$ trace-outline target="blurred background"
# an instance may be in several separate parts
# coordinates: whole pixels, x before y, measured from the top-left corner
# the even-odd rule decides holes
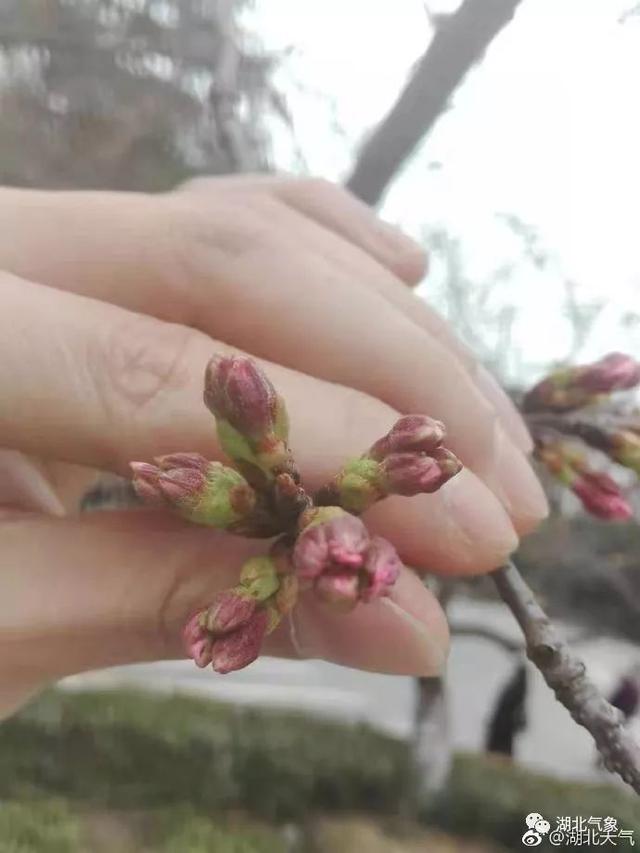
[[[0,0],[0,181],[13,186],[166,190],[192,175],[277,170],[341,181],[430,249],[431,270],[418,293],[437,307],[514,397],[556,365],[592,360],[613,349],[640,354],[640,114],[636,102],[640,67],[640,7],[631,0],[363,0],[311,2],[264,0]],[[442,589],[453,628],[452,658],[445,682],[369,675],[322,663],[264,660],[223,679],[181,663],[133,666],[70,678],[0,728],[0,851],[372,851],[503,851],[520,849],[526,814],[612,816],[640,838],[640,808],[633,796],[598,765],[589,737],[571,721],[524,658],[517,628],[485,580]],[[634,727],[640,699],[640,535],[636,522],[609,524],[586,517],[577,501],[545,479],[554,512],[546,524],[522,546],[519,564],[603,691],[616,699]]]

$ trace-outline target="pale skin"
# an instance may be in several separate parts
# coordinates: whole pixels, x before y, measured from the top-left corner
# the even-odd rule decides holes
[[[102,666],[183,656],[179,630],[189,614],[234,582],[241,561],[265,546],[184,523],[166,514],[144,510],[78,514],[75,508],[91,468],[126,475],[128,462],[185,449],[220,459],[212,418],[201,402],[203,367],[215,350],[244,351],[256,356],[289,405],[293,446],[307,484],[317,488],[346,457],[361,452],[388,429],[400,413],[427,413],[447,423],[450,445],[467,467],[435,495],[389,500],[366,514],[369,527],[393,541],[407,565],[443,575],[483,573],[497,566],[546,514],[546,501],[526,458],[532,444],[517,413],[492,379],[476,363],[439,317],[410,290],[424,275],[425,259],[421,249],[340,188],[325,182],[274,177],[200,179],[165,195],[0,190],[0,429],[0,558],[0,712],[9,713],[44,685],[63,676]],[[305,597],[292,619],[270,638],[268,653],[321,658],[369,670],[420,675],[439,673],[446,659],[448,636],[444,614],[415,573],[406,569],[390,599],[359,607],[346,618]]]

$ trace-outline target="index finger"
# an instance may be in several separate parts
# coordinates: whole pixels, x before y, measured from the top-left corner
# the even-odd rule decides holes
[[[194,330],[165,323],[92,300],[7,277],[1,281],[7,311],[0,313],[0,443],[43,456],[126,473],[130,459],[148,460],[157,455],[181,450],[198,451],[211,458],[221,457],[213,419],[202,403],[203,370],[212,353],[229,348]],[[386,503],[372,517],[374,526],[394,541],[406,562],[430,570],[472,572],[493,568],[516,546],[516,536],[505,512],[491,492],[469,471],[463,471],[436,494]],[[287,402],[292,422],[292,445],[307,484],[314,490],[331,477],[347,457],[358,455],[389,429],[398,413],[376,399],[346,387],[326,382],[274,364],[262,362],[265,370]]]

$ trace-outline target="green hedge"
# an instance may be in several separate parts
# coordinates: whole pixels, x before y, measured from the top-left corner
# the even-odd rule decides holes
[[[193,853],[212,849],[224,853],[279,853],[284,843],[280,825],[289,820],[301,831],[316,815],[351,812],[370,815],[380,826],[405,826],[411,785],[410,758],[406,744],[362,726],[348,727],[295,714],[240,709],[190,698],[117,691],[75,694],[51,692],[0,727],[0,838],[14,845],[0,848],[5,853],[51,852],[84,849],[73,846],[79,832],[86,832],[85,815],[98,812],[117,813],[137,838],[152,838],[148,850]],[[553,822],[557,815],[616,817],[621,828],[634,830],[640,841],[640,799],[613,785],[583,785],[534,774],[501,760],[481,755],[461,755],[456,758],[448,791],[423,808],[419,817],[425,823],[462,836],[484,838],[510,849],[520,849],[526,814],[536,810]],[[240,828],[229,825],[229,815],[245,815]],[[38,846],[38,832],[46,832],[50,846]],[[136,821],[138,812],[146,815],[142,830]],[[146,849],[137,841],[132,850]]]

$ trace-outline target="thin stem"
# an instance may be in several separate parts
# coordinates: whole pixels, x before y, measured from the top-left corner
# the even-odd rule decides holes
[[[558,699],[567,709],[575,721],[590,732],[608,770],[616,773],[640,794],[640,748],[623,724],[623,715],[605,699],[587,676],[584,663],[572,652],[565,641],[561,639],[529,587],[513,563],[509,562],[491,574],[501,597],[510,609],[523,631],[528,658],[535,664]]]

